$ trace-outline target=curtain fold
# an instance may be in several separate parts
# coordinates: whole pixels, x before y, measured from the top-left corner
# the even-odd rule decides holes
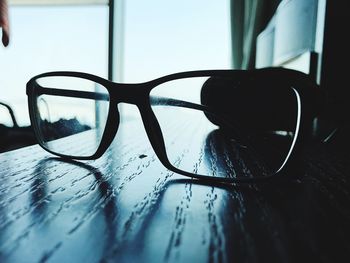
[[[231,0],[231,32],[232,54],[232,65],[234,69],[249,69],[254,68],[255,62],[256,40],[257,36],[264,28],[273,14],[280,1],[281,0]]]

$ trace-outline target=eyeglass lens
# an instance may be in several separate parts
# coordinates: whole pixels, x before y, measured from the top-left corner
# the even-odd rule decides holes
[[[154,88],[151,93],[151,106],[160,124],[166,147],[166,153],[171,164],[181,170],[192,173],[209,176],[234,178],[264,176],[271,175],[281,168],[289,153],[296,135],[298,108],[296,96],[292,88],[288,87],[277,86],[273,83],[245,84],[228,77],[195,77],[169,81]],[[172,101],[184,101],[196,104],[203,104],[208,107],[207,111],[196,110],[186,107],[184,103],[172,104],[156,103],[154,98],[168,98]]]
[[[94,154],[100,144],[107,120],[109,105],[109,97],[107,89],[99,84],[82,78],[72,77],[56,76],[54,77],[46,77],[40,78],[36,81],[38,85],[34,89],[33,94],[35,94],[36,124],[40,138],[39,139],[46,148],[55,153],[72,156],[88,157]],[[99,99],[93,94],[103,95],[103,99]]]

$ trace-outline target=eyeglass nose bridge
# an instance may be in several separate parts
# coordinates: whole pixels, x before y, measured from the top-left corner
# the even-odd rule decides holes
[[[114,83],[113,87],[111,87],[110,92],[111,100],[118,104],[119,103],[124,103],[138,105],[143,104],[146,99],[148,98],[150,90],[147,84],[128,84]]]
[[[147,83],[133,84],[126,84],[114,83],[110,90],[111,104],[117,105],[121,103],[131,104],[136,105],[141,116],[147,136],[156,154],[163,165],[169,169],[173,169],[171,164],[166,156],[165,147],[163,136],[158,122],[154,114],[151,109],[150,104],[149,97],[151,89],[154,87],[153,83]],[[112,112],[111,111],[110,116],[116,116],[118,120],[118,124],[113,127],[112,131],[107,131],[106,136],[105,144],[100,148],[104,151],[108,148],[107,143],[109,144],[113,139],[116,134],[119,123],[120,118],[118,110],[116,113]],[[99,152],[99,157],[103,151]]]
[[[120,115],[118,110],[113,106],[117,106],[120,103],[132,104],[135,105],[140,109],[146,107],[143,105],[147,104],[150,90],[147,85],[143,84],[130,84],[112,83],[112,85],[106,86],[109,89],[110,103],[107,122],[106,125],[107,129],[105,129],[101,143],[98,148],[96,152],[93,156],[94,159],[101,157],[105,152],[108,148],[114,139],[117,133],[119,127],[120,119]]]

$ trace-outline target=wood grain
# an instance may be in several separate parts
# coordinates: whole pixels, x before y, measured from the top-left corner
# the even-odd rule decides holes
[[[305,152],[305,170],[300,174],[279,181],[257,185],[211,185],[175,174],[167,170],[161,165],[150,146],[142,126],[138,121],[123,125],[109,150],[99,160],[84,162],[68,162],[47,153],[37,145],[1,154],[0,161],[0,262],[200,262],[340,262],[347,258],[350,247],[349,166],[344,158],[334,155],[323,145],[312,145]]]

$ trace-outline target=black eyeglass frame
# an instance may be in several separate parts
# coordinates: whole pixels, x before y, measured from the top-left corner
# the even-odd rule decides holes
[[[147,82],[131,84],[125,83],[116,83],[88,73],[64,71],[49,72],[37,75],[29,80],[26,86],[26,92],[28,96],[28,104],[31,123],[40,146],[48,152],[66,159],[89,160],[97,159],[103,155],[112,142],[117,132],[119,126],[120,120],[119,112],[117,106],[120,103],[126,103],[136,105],[139,111],[149,140],[160,162],[169,170],[185,176],[217,182],[236,183],[253,183],[270,179],[287,171],[296,164],[299,151],[303,138],[308,132],[308,125],[315,114],[314,112],[318,105],[317,95],[317,85],[311,80],[309,76],[297,71],[281,68],[263,68],[265,69],[247,70],[207,70],[182,72],[169,75],[152,80]],[[241,79],[257,78],[262,80],[269,79],[286,84],[290,84],[294,91],[298,102],[298,120],[296,134],[290,151],[281,167],[276,172],[266,176],[256,177],[228,178],[216,177],[205,175],[195,174],[181,170],[171,164],[167,156],[162,131],[155,115],[151,107],[150,98],[150,94],[151,90],[161,84],[174,80],[189,78],[193,77],[227,77]],[[56,77],[75,77],[92,81],[101,85],[106,88],[109,94],[109,107],[107,119],[105,127],[100,144],[95,153],[90,156],[76,156],[66,155],[54,152],[47,148],[41,138],[36,115],[37,110],[35,100],[37,94],[34,94],[34,89],[38,87],[36,80],[43,77]],[[188,103],[186,107],[209,112],[211,111],[207,106]],[[75,95],[72,93],[80,93],[80,97],[85,92],[77,91],[70,91],[66,96]],[[181,102],[179,106],[183,106],[185,102]],[[308,105],[305,110],[304,106]]]

